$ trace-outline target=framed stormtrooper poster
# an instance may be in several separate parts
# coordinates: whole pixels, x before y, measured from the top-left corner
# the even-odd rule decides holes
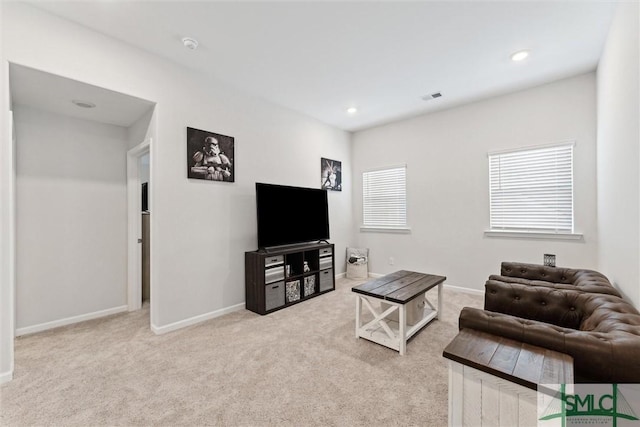
[[[215,133],[187,127],[187,164],[188,178],[216,181],[234,182],[235,178],[234,169],[235,164],[234,151],[234,137],[222,135]]]
[[[333,160],[325,158],[321,158],[321,188],[327,190],[338,191],[342,191],[341,172],[341,161]]]

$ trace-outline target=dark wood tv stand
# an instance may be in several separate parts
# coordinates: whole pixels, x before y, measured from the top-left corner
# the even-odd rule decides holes
[[[246,309],[263,315],[298,303],[335,289],[334,264],[334,245],[329,243],[311,243],[281,248],[273,248],[249,252],[245,252],[245,277]]]

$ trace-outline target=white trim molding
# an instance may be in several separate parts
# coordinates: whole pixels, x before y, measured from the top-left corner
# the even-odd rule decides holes
[[[576,145],[575,140],[561,140],[561,141],[542,144],[536,145],[532,145],[521,147],[492,151],[487,153],[487,157],[498,154],[504,154],[518,152],[523,151],[540,149],[556,147],[563,146],[568,146],[575,147]]]
[[[77,323],[104,317],[128,311],[128,305],[121,306],[112,308],[89,313],[39,324],[16,329],[16,336],[20,336],[30,334]]]
[[[0,373],[0,384],[7,383],[13,380],[13,371],[9,371],[7,372]]]
[[[359,230],[362,232],[375,232],[394,233],[407,234],[411,233],[411,227],[392,227],[370,226],[366,226],[362,225]]]
[[[475,295],[483,296],[484,294],[484,290],[472,289],[473,288],[462,287],[444,284],[444,288],[450,290],[457,292],[470,294]]]
[[[15,163],[16,159],[16,137],[13,113],[10,109],[9,94],[9,64],[6,60],[0,64],[3,69],[0,74],[4,78],[0,85],[5,91],[4,95],[0,100],[0,105],[7,109],[0,118],[4,128],[0,138],[0,197],[2,201],[0,211],[0,229],[3,236],[0,248],[0,369],[7,370],[0,375],[0,383],[11,381],[14,368],[15,312],[16,279],[15,275],[16,263],[15,253],[16,207],[16,193],[15,189],[16,173]]]
[[[573,241],[583,241],[584,237],[583,234],[577,233],[551,233],[527,231],[508,231],[488,230],[484,232],[485,237],[511,238],[524,239],[562,240]]]
[[[159,335],[167,333],[193,325],[218,317],[237,311],[245,309],[245,302],[200,315],[189,318],[163,326],[151,325],[151,329],[155,334]]]

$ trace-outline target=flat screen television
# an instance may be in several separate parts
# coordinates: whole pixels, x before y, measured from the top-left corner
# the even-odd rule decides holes
[[[330,239],[327,194],[326,190],[319,189],[261,183],[256,183],[257,226],[258,232],[258,248],[263,248],[324,240]]]

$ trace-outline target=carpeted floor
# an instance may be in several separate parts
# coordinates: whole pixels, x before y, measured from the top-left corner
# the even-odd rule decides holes
[[[366,340],[355,338],[355,297],[350,288],[362,282],[338,279],[335,291],[265,316],[243,310],[158,337],[149,330],[149,308],[23,337],[16,339],[14,380],[0,387],[0,421],[3,426],[53,425],[60,426],[342,426],[447,426],[447,360],[441,352],[457,332],[458,312],[465,306],[481,307],[483,297],[444,289],[444,318],[430,323],[409,342],[406,356]]]

